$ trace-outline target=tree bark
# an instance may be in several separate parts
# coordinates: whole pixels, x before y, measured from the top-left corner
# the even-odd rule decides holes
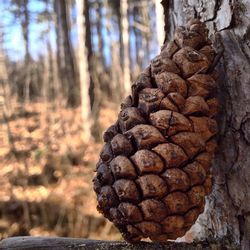
[[[119,56],[121,52],[121,44],[113,39],[112,37],[112,33],[116,32],[114,29],[112,22],[112,7],[109,0],[104,0],[105,17],[106,23],[106,27],[107,33],[109,40],[108,45],[109,43],[109,48],[111,56],[110,67],[110,80],[109,85],[105,86],[108,91],[108,97],[111,97],[112,101],[118,105],[120,102],[122,95],[121,87],[122,87],[121,75],[122,75],[121,61],[121,57]],[[117,20],[119,24],[118,18],[119,19],[117,14]]]
[[[89,89],[90,101],[91,108],[93,107],[95,100],[95,92],[94,94],[95,87],[95,83],[92,74],[93,70],[94,71],[93,67],[94,67],[93,57],[92,38],[92,29],[91,31],[92,26],[90,20],[90,9],[89,2],[88,0],[84,0],[84,8],[85,26],[85,32],[86,32],[85,36],[85,40],[87,51],[88,68],[90,79],[90,85]]]
[[[216,154],[212,170],[214,180],[214,184],[212,193],[207,199],[205,211],[199,218],[196,224],[192,227],[191,232],[198,238],[221,237],[229,237],[237,243],[241,242],[244,249],[249,249],[250,243],[250,174],[249,165],[250,167],[250,86],[249,82],[250,76],[250,59],[249,34],[250,0],[241,0],[237,1],[223,0],[224,1],[214,0],[209,1],[201,0],[191,0],[193,1],[181,0],[176,1],[170,0],[163,0],[162,4],[164,8],[165,18],[165,22],[166,40],[172,38],[176,26],[183,25],[191,17],[200,17],[202,21],[205,21],[211,33],[216,35],[212,37],[217,50],[224,49],[223,56],[217,68],[220,76],[218,81],[219,85],[219,94],[221,111],[218,118],[220,130],[218,139],[219,143],[218,153]]]
[[[7,149],[9,148],[12,149],[12,147],[10,139],[10,134],[9,125],[7,120],[6,99],[6,95],[7,77],[8,79],[4,55],[3,52],[2,47],[0,47],[0,160],[6,154],[8,153]],[[10,96],[7,97],[10,98]]]
[[[25,63],[26,67],[25,74],[24,96],[25,101],[27,104],[30,100],[30,95],[31,71],[31,57],[29,47],[29,25],[30,21],[29,14],[28,5],[29,1],[28,0],[24,0],[22,3],[18,3],[22,6],[18,6],[23,9],[23,15],[21,23],[23,39],[24,40],[25,52]]]
[[[158,52],[160,51],[160,47],[163,45],[164,39],[164,14],[162,5],[161,5],[159,0],[154,0],[155,7],[156,19],[156,30],[157,34],[158,48]]]
[[[58,1],[54,1],[55,22],[56,40],[56,62],[58,78],[58,90],[59,90],[61,86],[61,91],[58,93],[60,101],[62,101],[63,97],[65,97],[67,91],[62,87],[66,84],[63,83],[63,78],[64,58],[63,60],[64,55],[63,50],[62,35],[61,22],[60,11]]]
[[[142,66],[142,61],[143,50],[141,42],[142,37],[141,32],[134,24],[133,26],[135,37],[135,47],[136,53],[135,58],[136,56],[135,69],[135,75],[137,75],[141,72]],[[138,6],[134,6],[133,11],[133,20],[134,22],[138,22],[138,16],[139,10]]]
[[[98,55],[103,66],[104,69],[106,66],[104,54],[104,44],[102,31],[103,27],[102,22],[102,11],[103,3],[101,2],[97,2],[96,13],[96,24],[98,39],[98,51],[99,55]]]
[[[181,243],[169,242],[166,244],[161,244],[145,242],[141,242],[136,244],[130,244],[124,241],[106,241],[83,239],[70,238],[48,237],[15,237],[3,240],[0,244],[0,249],[5,250],[19,249],[20,250],[48,250],[46,249],[55,250],[66,250],[70,249],[74,250],[117,250],[115,249],[124,250],[143,250],[147,249],[154,250],[169,250],[173,249],[178,250],[195,250],[200,249],[207,250],[211,249],[218,250],[222,249],[235,250],[240,248],[235,245],[233,245],[227,242],[228,241],[215,242],[208,244],[206,241],[202,242],[198,242],[190,244],[186,243]]]
[[[99,14],[97,12],[100,11],[101,13],[101,6],[99,6],[99,2],[97,7],[92,5],[88,0],[84,0],[84,7],[85,29],[85,40],[87,52],[87,62],[90,80],[89,88],[90,104],[92,117],[92,121],[91,134],[95,141],[100,141],[102,137],[101,129],[100,127],[99,116],[102,99],[101,96],[101,81],[104,86],[105,84],[101,74],[105,73],[104,72],[104,57],[103,50],[104,43],[103,38],[99,39],[98,37],[98,44],[100,53],[97,55],[102,57],[103,60],[99,60],[99,56],[97,58],[93,52],[92,32],[95,28],[98,30],[97,34],[101,35],[101,15],[98,17]],[[94,21],[90,16],[90,15],[94,9],[96,11],[96,18]],[[99,10],[96,9],[100,8]]]
[[[144,61],[146,61],[146,65],[143,65],[144,68],[147,65],[151,58],[150,57],[150,42],[152,34],[151,30],[150,29],[150,16],[148,9],[149,11],[150,7],[149,1],[147,1],[143,4],[143,1],[140,8],[141,15],[141,19],[142,27],[144,27],[144,30],[142,30],[142,42],[144,49]]]
[[[60,76],[63,88],[67,88],[67,102],[68,106],[72,106],[73,107],[79,105],[79,85],[76,68],[73,50],[70,37],[70,29],[68,8],[66,0],[59,1],[55,1],[55,11],[57,15],[57,26],[56,30],[57,35],[58,55],[58,60]]]
[[[124,96],[127,96],[130,92],[131,85],[130,80],[130,68],[129,49],[129,33],[128,14],[128,4],[127,0],[121,0],[120,4],[121,20],[121,27],[123,50],[123,74],[124,92]]]
[[[91,124],[92,122],[89,93],[90,79],[88,68],[87,54],[87,50],[85,46],[85,40],[86,32],[85,28],[84,7],[84,0],[78,0],[76,1],[77,11],[77,15],[78,47],[78,55],[79,73],[80,81],[81,103],[81,112],[82,116],[83,132],[84,138],[87,142],[92,138],[91,133]]]

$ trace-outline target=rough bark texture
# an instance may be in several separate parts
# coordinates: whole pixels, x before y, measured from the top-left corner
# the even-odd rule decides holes
[[[250,150],[250,52],[249,44],[250,25],[250,0],[244,0],[235,1],[225,0],[222,1],[214,0],[207,1],[203,0],[180,0],[176,1],[170,0],[163,0],[162,3],[164,7],[166,37],[167,41],[173,37],[173,32],[177,26],[185,24],[188,18],[196,16],[201,17],[201,21],[205,21],[210,31],[216,35],[212,38],[217,46],[224,48],[223,56],[218,67],[220,74],[219,82],[220,88],[220,92],[221,112],[219,118],[219,125],[220,129],[219,138],[219,148],[213,166],[213,174],[215,178],[214,188],[212,193],[207,199],[205,211],[196,224],[192,229],[193,233],[199,238],[220,237],[229,237],[236,242],[241,242],[245,249],[249,249],[250,229]]]
[[[215,250],[226,249],[230,249],[235,250],[240,248],[227,243],[227,241],[215,242],[209,244],[206,242],[201,242],[189,244],[187,243],[178,243],[170,242],[165,245],[145,242],[138,243],[133,245],[122,241],[103,241],[83,239],[66,238],[62,238],[54,237],[56,238],[42,237],[13,237],[15,238],[4,239],[0,244],[0,249],[5,250],[10,250],[14,249],[23,250],[62,250],[70,249],[85,250],[117,250],[115,249],[124,250],[167,250],[171,249],[178,250],[204,250],[211,249]]]

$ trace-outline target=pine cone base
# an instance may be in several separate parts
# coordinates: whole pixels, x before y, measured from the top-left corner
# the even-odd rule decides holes
[[[186,26],[177,28],[174,41],[164,45],[159,56],[152,60],[150,65],[138,78],[132,87],[132,94],[125,99],[121,106],[121,110],[117,122],[104,133],[105,144],[100,154],[100,160],[97,164],[96,175],[93,181],[98,203],[98,210],[119,229],[127,241],[138,241],[144,238],[149,238],[153,241],[162,242],[183,236],[195,222],[204,209],[205,196],[211,192],[212,184],[212,178],[209,170],[216,145],[215,137],[217,132],[217,124],[214,118],[218,111],[218,102],[215,96],[217,86],[214,72],[209,73],[215,54],[210,42],[205,24],[196,19],[191,19]]]

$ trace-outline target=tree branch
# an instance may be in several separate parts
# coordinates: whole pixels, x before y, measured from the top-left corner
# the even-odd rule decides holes
[[[124,241],[105,241],[85,239],[70,238],[56,237],[14,237],[0,241],[0,249],[5,250],[14,250],[12,249],[19,250],[59,250],[77,249],[80,250],[142,250],[167,250],[171,249],[182,250],[182,249],[189,250],[193,250],[200,249],[204,250],[209,249],[240,249],[239,246],[233,245],[226,240],[222,240],[218,242],[214,242],[210,243],[205,241],[199,242],[189,243],[179,242],[181,243],[173,242],[169,242],[165,244],[152,243],[148,242],[142,242],[134,244],[130,244]]]

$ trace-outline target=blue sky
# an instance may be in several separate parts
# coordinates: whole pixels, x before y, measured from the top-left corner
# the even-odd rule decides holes
[[[11,59],[16,61],[24,57],[24,45],[20,23],[19,21],[15,19],[11,13],[10,9],[9,0],[0,0],[0,10],[2,14],[1,17],[0,25],[3,26],[4,40],[4,49],[6,49],[8,54]],[[31,14],[31,19],[29,29],[30,49],[33,59],[37,59],[40,54],[46,53],[46,48],[45,41],[41,39],[41,33],[46,29],[48,24],[47,22],[41,23],[37,23],[34,19],[37,15],[35,14],[42,11],[46,8],[44,2],[37,0],[30,0],[29,3],[28,8]],[[110,54],[109,45],[110,37],[109,37],[106,29],[102,29],[102,35],[104,42],[104,54],[107,64],[111,63],[110,62]],[[50,40],[52,48],[55,52],[56,47],[56,43],[55,30],[52,24],[50,35]],[[93,49],[98,52],[98,38],[96,28],[93,28],[92,31],[93,35],[92,39],[93,45]],[[131,52],[134,56],[136,54],[135,39],[135,35],[132,31],[130,35],[130,40]],[[158,49],[156,41],[154,36],[153,44],[151,42],[151,49],[149,57],[151,58],[156,55]],[[71,35],[73,46],[77,46],[77,38],[76,40],[77,33],[76,28],[74,25],[72,28]],[[112,35],[112,40],[119,41],[119,33],[117,32],[117,28],[116,26]],[[93,9],[89,16],[95,21],[95,12]],[[155,18],[152,16],[150,25],[154,27],[154,22]],[[74,7],[72,10],[72,16],[76,16],[76,10]],[[103,22],[103,26],[105,26],[106,21],[104,17]],[[105,10],[102,8],[103,16],[105,16]],[[154,11],[151,10],[149,14],[154,15]],[[146,60],[146,65],[149,62]],[[133,60],[131,63],[133,64]]]
[[[15,19],[11,13],[8,1],[0,1],[0,12],[3,13],[1,17],[1,23],[0,23],[3,27],[4,38],[4,42],[3,47],[7,52],[11,59],[16,61],[24,57],[25,50],[24,49],[24,44],[20,22],[20,21]],[[41,39],[41,34],[47,27],[48,23],[37,23],[34,19],[37,14],[31,14],[31,19],[29,27],[29,32],[30,50],[33,58],[36,59],[38,58],[39,54],[43,54],[45,51],[45,41]],[[31,13],[37,13],[42,11],[45,9],[45,5],[42,1],[36,0],[30,0],[29,3],[28,8]],[[54,27],[52,27],[50,34],[50,41],[53,49],[55,50],[56,46],[56,40]],[[73,46],[77,46],[77,41],[76,37],[77,33],[75,25],[73,26],[71,32]],[[98,45],[98,39],[96,35],[97,31],[93,29],[93,44],[94,50]],[[107,40],[107,34],[106,30],[103,30],[104,40]],[[109,53],[106,47],[104,52],[107,57]],[[95,18],[95,12],[90,13],[92,18]],[[76,11],[73,7],[72,13],[75,17]],[[105,42],[105,47],[107,46]]]
[[[18,60],[24,56],[24,44],[22,34],[21,26],[19,20],[14,19],[12,14],[7,3],[9,1],[0,1],[0,12],[2,13],[1,18],[1,24],[4,28],[2,30],[4,34],[4,42],[3,46],[5,50],[7,50],[8,54],[12,60]],[[38,23],[32,20],[30,23],[29,29],[30,29],[29,35],[30,43],[30,50],[33,58],[36,59],[38,55],[44,53],[45,48],[44,47],[44,41],[40,39],[40,35],[46,28],[48,23]],[[28,6],[30,13],[36,13],[44,10],[45,6],[43,2],[39,1],[30,1]],[[53,47],[55,48],[55,34],[53,30],[51,31],[50,38]],[[35,14],[31,14],[32,19],[35,17]]]

